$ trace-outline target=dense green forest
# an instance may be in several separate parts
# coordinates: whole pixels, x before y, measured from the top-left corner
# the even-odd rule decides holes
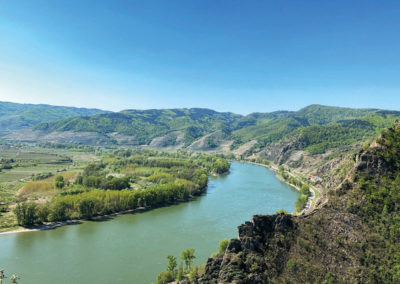
[[[122,211],[147,208],[186,200],[201,193],[206,189],[208,181],[208,175],[228,173],[230,165],[224,158],[219,157],[185,153],[176,153],[172,154],[142,150],[117,150],[103,154],[101,161],[87,165],[82,172],[77,175],[73,181],[67,180],[61,174],[54,179],[54,187],[57,193],[47,202],[39,203],[28,200],[17,204],[14,210],[19,225],[26,226],[47,222],[63,221],[71,219],[90,218]],[[29,192],[31,187],[37,188],[41,186],[40,182],[36,181],[24,187],[23,191]],[[32,178],[34,180],[46,179],[50,176],[47,172]]]

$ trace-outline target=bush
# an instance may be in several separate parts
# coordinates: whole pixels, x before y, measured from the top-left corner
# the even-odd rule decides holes
[[[166,284],[174,281],[175,280],[173,274],[169,271],[164,271],[166,272],[161,272],[157,277],[157,284]]]
[[[220,241],[219,245],[218,254],[224,254],[229,244],[229,240],[227,239],[223,239],[225,240]]]
[[[63,176],[57,176],[55,180],[55,187],[61,189],[63,188],[65,184]]]

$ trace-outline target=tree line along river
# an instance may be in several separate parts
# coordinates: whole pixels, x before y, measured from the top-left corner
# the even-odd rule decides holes
[[[188,248],[195,248],[195,266],[204,263],[211,254],[217,251],[219,240],[237,237],[237,226],[250,219],[255,214],[271,214],[280,209],[285,209],[289,212],[294,211],[294,205],[299,193],[279,180],[272,171],[260,166],[244,163],[232,162],[230,174],[223,177],[210,178],[209,186],[206,193],[189,202],[156,209],[144,212],[117,216],[111,219],[96,220],[45,231],[16,233],[0,235],[0,268],[4,269],[9,276],[14,273],[21,277],[20,283],[38,283],[42,284],[65,283],[128,283],[147,284],[154,282],[157,274],[166,269],[167,262],[166,255],[171,254],[179,258],[181,251]]]

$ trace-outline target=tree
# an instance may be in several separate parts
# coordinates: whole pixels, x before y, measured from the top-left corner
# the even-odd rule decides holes
[[[33,202],[24,202],[17,204],[17,205],[14,210],[14,214],[16,215],[18,224],[22,226],[30,226],[34,224],[35,224],[37,218],[35,212],[36,214],[36,204]]]
[[[195,251],[192,247],[191,249],[187,249],[183,251],[182,252],[181,257],[184,262],[185,262],[186,270],[184,271],[189,272],[191,268],[191,263],[192,265],[193,261],[195,258],[194,253]]]
[[[49,216],[49,221],[63,221],[67,219],[67,213],[68,205],[65,201],[61,200],[57,200],[53,202],[52,201],[51,212]]]
[[[218,174],[222,174],[228,172],[230,167],[229,163],[224,159],[219,158],[212,164],[212,168],[214,172]]]
[[[229,240],[227,239],[223,239],[225,240],[220,241],[219,245],[218,254],[224,254],[229,243]]]
[[[37,217],[37,221],[38,223],[42,223],[48,221],[48,216],[50,212],[48,205],[49,204],[42,204],[37,206],[37,214],[36,212]]]
[[[80,201],[78,205],[80,214],[82,218],[90,219],[94,215],[96,211],[97,201],[95,198],[91,197],[87,197],[80,200]]]
[[[62,176],[57,176],[55,180],[55,187],[61,189],[63,188],[65,184],[64,179]]]
[[[176,257],[175,257],[172,255],[168,255],[167,258],[169,261],[167,271],[169,271],[173,273],[174,275],[175,276],[177,264]]]

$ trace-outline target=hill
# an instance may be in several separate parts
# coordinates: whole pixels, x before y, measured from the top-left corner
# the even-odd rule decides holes
[[[137,145],[148,145],[156,137],[160,137],[174,131],[184,131],[184,143],[186,147],[198,138],[216,131],[222,131],[227,134],[226,138],[234,141],[232,149],[252,140],[257,140],[257,147],[262,148],[281,139],[295,130],[312,126],[320,126],[320,128],[312,128],[307,131],[320,130],[323,126],[335,124],[339,127],[348,129],[354,127],[365,129],[380,127],[390,125],[382,120],[393,121],[393,117],[400,116],[400,112],[387,112],[374,109],[356,109],[333,107],[317,105],[311,105],[296,112],[282,111],[267,113],[254,113],[244,116],[231,113],[222,113],[207,109],[196,108],[190,109],[136,110],[127,110],[116,113],[108,113],[89,116],[70,118],[54,122],[38,124],[34,129],[48,133],[56,131],[61,132],[69,131],[78,132],[89,132],[103,134],[116,134],[134,137]]]
[[[274,215],[258,215],[238,228],[239,238],[231,240],[224,254],[220,254],[208,260],[204,272],[194,283],[400,283],[400,233],[399,229],[400,211],[400,197],[398,189],[400,185],[400,124],[398,123],[386,131],[373,143],[356,154],[354,164],[344,181],[334,190],[328,192],[313,212],[296,217],[282,213]]]
[[[106,134],[115,133],[126,136],[130,136],[134,138],[137,145],[149,144],[153,138],[164,135],[173,131],[184,131],[184,144],[188,145],[195,140],[200,137],[211,132],[220,130],[229,131],[229,127],[241,116],[231,113],[222,113],[207,109],[194,108],[192,109],[165,109],[159,110],[155,109],[149,110],[127,110],[117,113],[112,113],[102,114],[86,117],[78,117],[51,123],[44,123],[35,127],[35,130],[39,130],[47,132],[58,131],[91,132]]]
[[[9,131],[34,126],[40,123],[56,121],[62,119],[85,115],[86,116],[105,112],[105,111],[97,109],[80,108],[72,107],[55,106],[40,104],[22,104],[7,102],[0,102],[0,129],[3,131]]]
[[[278,164],[296,164],[297,158],[305,155],[314,155],[329,154],[331,158],[344,150],[355,149],[368,140],[376,137],[383,128],[389,127],[391,123],[400,117],[400,112],[374,109],[356,109],[316,105],[311,105],[297,111],[280,111],[268,113],[254,113],[244,116],[227,112],[218,112],[208,109],[193,108],[189,109],[129,110],[113,113],[103,113],[87,116],[79,116],[51,122],[41,123],[31,129],[15,132],[5,138],[9,140],[35,142],[54,142],[105,145],[135,145],[148,146],[155,149],[172,151],[183,150],[208,151],[218,153],[233,153],[237,156],[249,157],[253,159],[266,158],[274,161]],[[296,159],[292,159],[292,153]]]

